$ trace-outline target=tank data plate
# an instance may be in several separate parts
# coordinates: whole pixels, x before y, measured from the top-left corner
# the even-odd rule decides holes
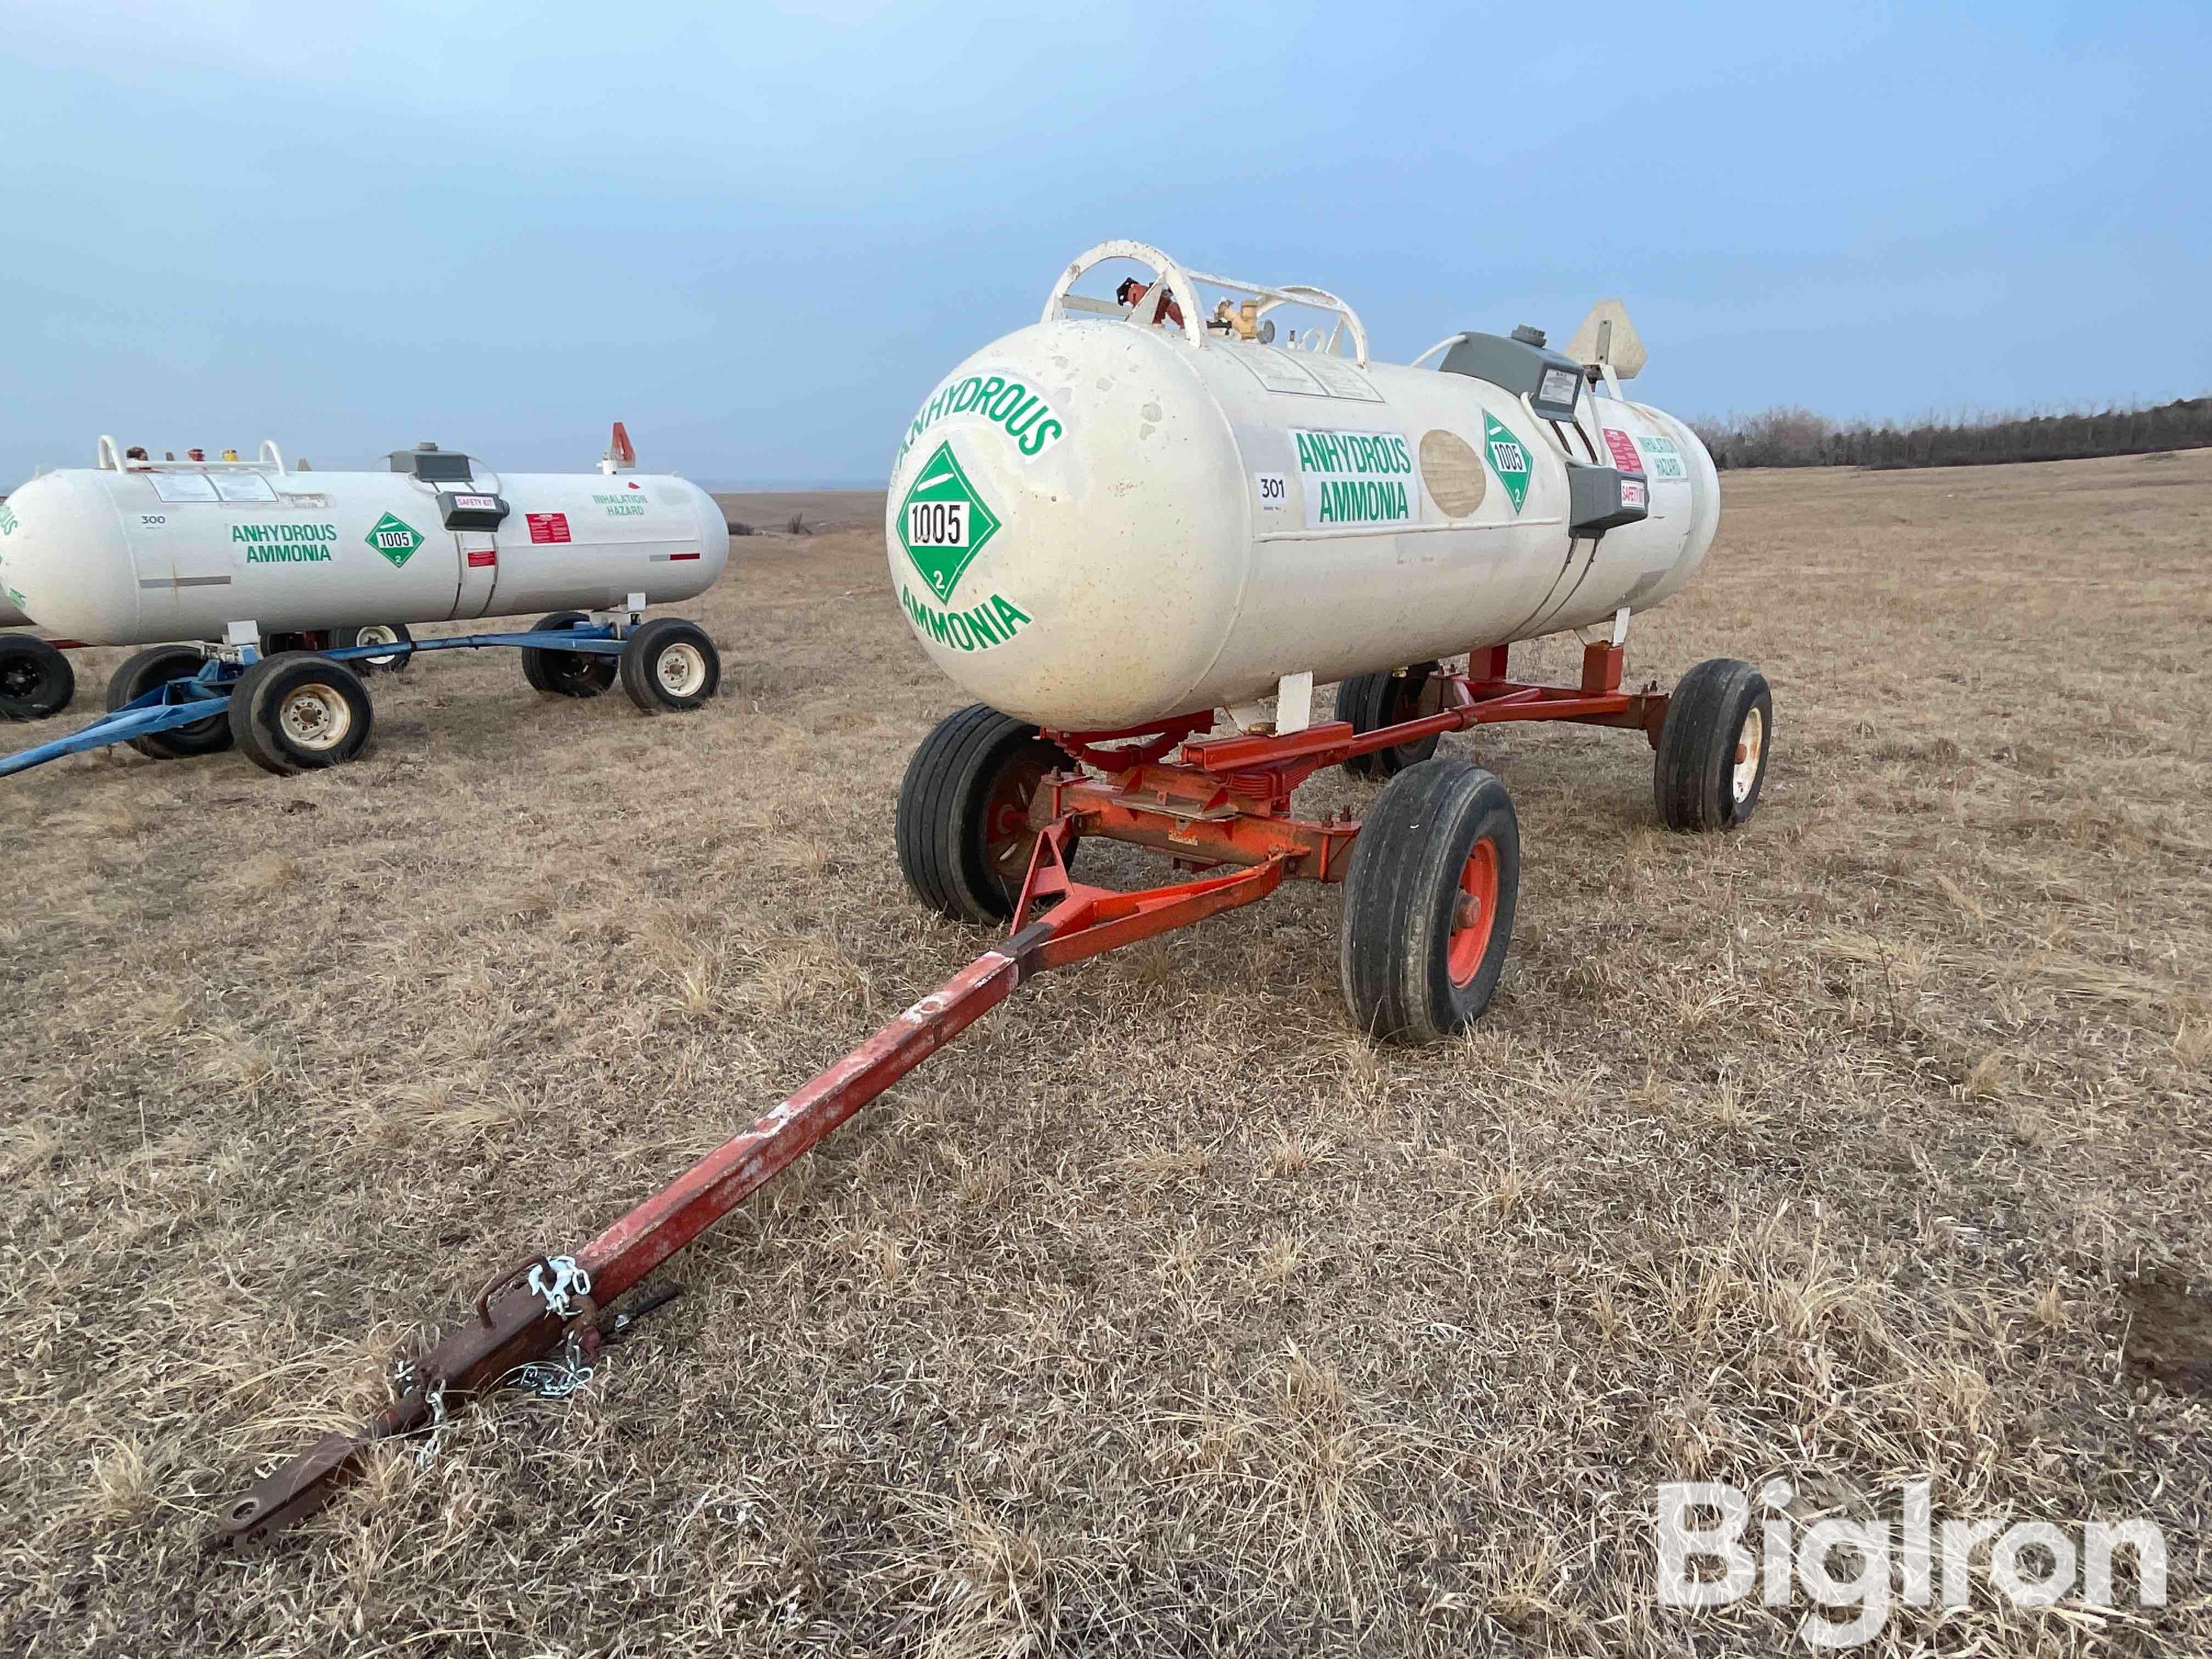
[[[1275,348],[1232,343],[1219,348],[1268,390],[1291,395],[1332,398],[1366,402],[1382,402],[1382,396],[1356,367],[1340,359],[1316,354],[1292,354]]]
[[[154,473],[149,476],[157,497],[164,502],[179,503],[200,501],[275,502],[278,497],[269,478],[257,473],[221,474],[187,472],[184,473]]]

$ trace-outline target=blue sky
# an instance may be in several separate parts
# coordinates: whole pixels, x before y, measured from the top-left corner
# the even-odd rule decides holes
[[[1652,353],[1639,392],[1685,415],[1800,403],[1847,418],[2162,398],[2212,391],[2212,101],[2201,92],[2212,8],[2182,4],[1735,5],[1397,8],[1386,5],[493,6],[15,0],[0,46],[1,265],[0,484],[45,465],[87,463],[99,432],[162,448],[279,441],[327,468],[429,437],[522,469],[588,465],[620,415],[647,464],[712,482],[881,481],[912,409],[954,362],[1035,314],[1063,261],[1109,235],[1151,240],[1194,267],[1331,288],[1360,308],[1378,356],[1402,361],[1452,329],[1540,323],[1563,337],[1596,296],[1625,296]]]

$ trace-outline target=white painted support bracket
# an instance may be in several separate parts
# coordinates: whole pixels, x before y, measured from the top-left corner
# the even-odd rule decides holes
[[[1625,644],[1632,613],[1629,607],[1624,606],[1617,610],[1613,619],[1608,639],[1611,646],[1617,647]],[[1589,628],[1578,627],[1570,630],[1578,643],[1587,647],[1595,643]]]
[[[227,623],[222,640],[216,645],[212,653],[227,661],[248,665],[259,659],[261,636],[257,621],[251,620],[235,620]]]
[[[1279,678],[1274,694],[1252,702],[1229,706],[1225,711],[1237,732],[1249,735],[1285,735],[1308,729],[1312,725],[1313,673],[1310,671]]]

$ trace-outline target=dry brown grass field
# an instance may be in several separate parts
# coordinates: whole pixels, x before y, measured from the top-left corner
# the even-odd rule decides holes
[[[248,1564],[199,1553],[213,1510],[258,1470],[379,1402],[375,1376],[518,1255],[572,1247],[987,945],[911,900],[892,858],[892,805],[908,751],[961,699],[910,644],[865,511],[825,535],[737,539],[726,580],[695,607],[725,649],[724,696],[689,718],[532,696],[511,652],[434,658],[376,681],[377,737],[360,764],[280,781],[233,756],[161,764],[117,750],[4,783],[0,1260],[0,1652],[83,1655],[1226,1652],[1663,1654],[1802,1651],[1791,1609],[1657,1607],[1650,1517],[1656,1481],[1790,1480],[1799,1515],[1893,1516],[1901,1481],[1930,1477],[1939,1517],[2155,1520],[2169,1540],[2171,1607],[2021,1609],[1978,1584],[1966,1607],[1900,1609],[1869,1653],[2093,1655],[2212,1650],[2204,1528],[2212,1483],[2212,453],[1955,471],[1731,475],[1723,529],[1699,581],[1631,635],[1631,677],[1669,679],[1707,655],[1757,661],[1774,684],[1778,750],[1757,821],[1734,836],[1686,839],[1654,827],[1648,749],[1625,732],[1516,727],[1445,739],[1511,787],[1526,848],[1514,953],[1489,1018],[1448,1048],[1378,1048],[1352,1030],[1334,979],[1339,894],[1314,885],[1030,985],[660,1275],[688,1287],[565,1405],[506,1395],[458,1419],[428,1461],[393,1447],[325,1514]],[[1133,849],[1085,847],[1085,872],[1137,884],[1164,870]],[[1358,808],[1376,786],[1328,773],[1300,800]],[[1520,647],[1516,672],[1570,672],[1571,644]]]

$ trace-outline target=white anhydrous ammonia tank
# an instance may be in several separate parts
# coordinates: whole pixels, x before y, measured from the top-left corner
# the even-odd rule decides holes
[[[1069,266],[1039,323],[1006,335],[960,364],[926,399],[905,435],[890,485],[886,537],[894,589],[915,632],[941,670],[973,696],[1018,718],[1063,732],[1105,732],[1261,699],[1285,677],[1310,671],[1318,684],[1593,623],[1660,604],[1695,571],[1718,525],[1718,477],[1699,440],[1675,418],[1583,383],[1577,365],[1571,420],[1545,417],[1535,400],[1469,374],[1368,362],[1358,318],[1321,289],[1273,289],[1185,273],[1142,244],[1104,243]],[[1149,264],[1194,327],[1154,322],[1158,286],[1124,311],[1067,294],[1083,271],[1111,257]],[[1334,311],[1356,349],[1350,356],[1260,343],[1283,303]],[[1222,331],[1199,327],[1200,283],[1259,295]],[[1591,485],[1617,490],[1626,521],[1583,537]],[[1532,386],[1559,401],[1563,378]],[[1517,343],[1465,336],[1510,354]]]
[[[682,477],[630,473],[559,475],[501,473],[454,452],[400,453],[401,471],[290,471],[269,445],[258,463],[194,465],[118,463],[104,441],[101,467],[49,471],[20,488],[0,507],[0,593],[46,629],[104,645],[221,638],[230,623],[252,621],[264,634],[381,623],[417,623],[495,615],[620,607],[632,593],[656,604],[690,599],[713,585],[727,561],[727,522],[709,495]]]
[[[30,618],[16,605],[9,591],[9,586],[4,569],[0,569],[0,629],[17,628],[29,625]],[[0,499],[0,540],[11,533],[15,524],[14,514],[6,499]]]

